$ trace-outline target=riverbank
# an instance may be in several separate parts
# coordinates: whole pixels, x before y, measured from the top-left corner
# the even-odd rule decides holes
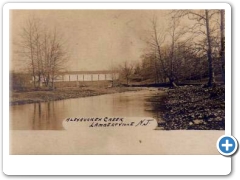
[[[192,130],[225,130],[225,90],[224,86],[219,86],[212,88],[203,88],[199,86],[186,86],[167,90],[164,96],[155,97],[150,100],[155,110],[161,111],[161,117],[164,121],[157,124],[161,127],[166,130],[185,130],[183,129]]]
[[[94,87],[82,87],[80,88],[74,87],[70,88],[63,88],[50,91],[50,90],[46,91],[46,90],[31,91],[25,92],[10,92],[10,105],[17,105],[35,103],[53,101],[66,99],[84,97],[94,96],[106,94],[118,93],[130,91],[136,91],[141,90],[141,88],[125,87],[114,87],[108,88],[102,87],[98,88]]]

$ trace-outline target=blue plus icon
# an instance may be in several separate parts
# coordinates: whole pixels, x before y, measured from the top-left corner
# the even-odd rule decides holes
[[[222,136],[218,139],[217,144],[217,148],[218,150],[222,155],[229,156],[235,153],[237,149],[238,146],[237,141],[234,137],[230,136]]]
[[[235,147],[235,142],[233,141],[234,140],[228,137],[225,137],[221,139],[219,143],[221,151],[225,152],[223,153],[228,153],[233,151]]]

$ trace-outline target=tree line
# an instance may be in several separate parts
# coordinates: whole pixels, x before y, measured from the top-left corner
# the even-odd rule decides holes
[[[168,83],[172,86],[176,87],[178,83],[187,80],[200,80],[204,78],[208,78],[207,86],[210,87],[215,85],[215,74],[221,74],[223,83],[225,79],[225,14],[224,10],[209,10],[174,10],[167,14],[169,25],[166,27],[159,23],[157,16],[153,16],[149,21],[149,28],[148,37],[146,41],[147,47],[147,51],[142,55],[141,62],[136,64],[134,68],[130,63],[127,67],[126,63],[120,68],[123,76],[129,82],[129,77],[138,77],[140,81],[143,80],[150,79],[157,83]],[[129,75],[129,71],[131,71],[131,76]],[[185,21],[187,24],[182,23]]]

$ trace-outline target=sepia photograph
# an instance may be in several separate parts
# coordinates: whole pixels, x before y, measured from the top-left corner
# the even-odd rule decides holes
[[[20,9],[9,10],[10,35],[9,104],[9,155],[16,155],[219,155],[216,144],[218,138],[225,134],[225,9],[101,9]]]

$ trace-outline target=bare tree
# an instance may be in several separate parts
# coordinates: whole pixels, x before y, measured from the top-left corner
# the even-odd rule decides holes
[[[205,38],[206,39],[207,47],[206,51],[207,55],[208,63],[208,72],[209,76],[208,85],[210,88],[215,82],[214,75],[214,71],[212,53],[212,47],[213,35],[216,31],[217,29],[215,25],[211,21],[217,12],[218,11],[213,10],[209,10],[208,9],[204,10],[184,10],[174,11],[172,12],[176,18],[179,18],[187,16],[189,20],[192,20],[196,22],[190,29],[199,39]],[[202,38],[199,38],[199,36],[202,36]]]
[[[38,87],[42,86],[41,85],[42,75],[42,54],[41,54],[42,52],[41,45],[42,47],[40,27],[36,27],[35,32],[34,40],[35,54],[36,68],[35,66],[36,72],[36,74],[38,78],[37,77],[38,83]]]
[[[22,33],[20,34],[21,38],[21,40],[18,44],[20,48],[20,50],[16,53],[18,53],[26,60],[30,70],[33,78],[33,82],[34,88],[36,87],[37,75],[36,56],[36,37],[38,33],[40,25],[40,21],[34,17],[30,17],[26,22],[25,25],[22,29]]]
[[[212,86],[214,82],[214,73],[213,69],[212,54],[212,47],[211,45],[212,41],[210,33],[209,17],[209,11],[207,10],[205,10],[205,14],[206,28],[207,41],[208,47],[207,54],[209,66],[209,77],[208,86]]]
[[[20,50],[21,54],[27,61],[30,66],[25,68],[30,68],[32,73],[34,84],[35,89],[37,86],[36,82],[38,82],[38,87],[42,86],[41,85],[41,81],[46,85],[44,86],[50,87],[50,81],[51,83],[51,87],[54,88],[54,79],[58,76],[58,72],[62,70],[68,58],[68,56],[65,44],[55,27],[53,31],[50,31],[46,28],[42,28],[40,21],[32,18],[29,18],[26,24],[23,28],[21,37]]]
[[[49,31],[44,31],[43,38],[43,49],[42,47],[43,51],[43,70],[42,72],[46,87],[47,86],[49,86],[50,78],[50,67],[51,69],[50,64],[50,46],[51,48],[49,41],[50,37],[50,33],[47,32]]]
[[[175,82],[176,78],[176,72],[175,74],[176,69],[174,68],[174,64],[178,62],[175,61],[179,60],[176,56],[176,48],[181,48],[181,46],[185,46],[185,44],[192,38],[186,38],[185,35],[186,35],[188,31],[186,27],[181,27],[180,24],[180,20],[173,16],[171,18],[170,25],[168,30],[170,38],[170,50],[169,59],[170,63],[169,78],[170,84],[175,87],[177,86]],[[179,46],[176,46],[177,45]]]
[[[222,65],[222,77],[224,84],[225,82],[225,22],[224,24],[225,20],[225,14],[224,10],[220,10],[220,44],[221,42],[220,54]]]
[[[157,17],[154,16],[150,21],[151,25],[150,37],[147,42],[150,48],[151,53],[154,54],[154,58],[155,70],[156,78],[155,78],[158,83],[159,79],[159,76],[160,72],[162,72],[164,77],[168,77],[167,68],[164,61],[162,57],[162,47],[165,40],[166,35],[165,31],[163,27],[160,28],[158,25],[158,21]],[[160,64],[159,66],[157,65]],[[161,70],[160,69],[161,67]]]
[[[175,64],[177,63],[178,59],[175,54],[176,52],[176,48],[180,48],[175,45],[178,44],[185,45],[190,38],[186,39],[184,35],[188,32],[186,28],[180,26],[180,20],[172,16],[170,20],[169,28],[165,30],[163,27],[159,27],[157,18],[155,16],[151,21],[151,27],[150,38],[148,42],[150,49],[155,55],[155,59],[159,60],[157,61],[159,62],[155,63],[155,68],[157,69],[156,74],[158,80],[160,76],[160,75],[165,78],[162,79],[168,78],[170,85],[174,87],[178,87],[177,86],[175,82],[177,74],[174,72],[176,71]],[[171,45],[166,45],[169,44]]]
[[[128,85],[129,85],[129,81],[131,76],[133,72],[133,65],[129,63],[128,63],[126,60],[122,66],[120,66],[120,75],[126,80],[127,84]]]
[[[58,72],[62,70],[64,68],[64,64],[65,64],[68,58],[67,52],[62,41],[61,41],[60,37],[55,28],[50,39],[50,49],[49,62],[50,68],[49,77],[51,77],[52,86],[54,89],[54,79],[58,76]]]

